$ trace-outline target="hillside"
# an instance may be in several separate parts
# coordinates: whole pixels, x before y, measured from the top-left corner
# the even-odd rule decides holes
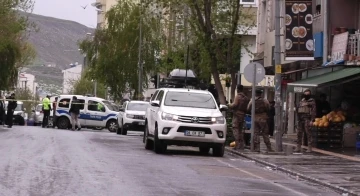
[[[78,50],[78,41],[84,39],[87,33],[93,33],[94,29],[89,28],[77,22],[65,20],[44,16],[32,14],[29,14],[29,20],[35,23],[38,29],[38,32],[31,32],[29,39],[29,42],[33,44],[37,52],[37,59],[23,71],[36,75],[36,79],[43,91],[54,93],[61,91],[62,85],[62,80],[63,80],[61,71],[70,67],[69,64],[77,62],[82,65],[83,60],[83,56]],[[55,67],[47,67],[43,65],[55,65]]]

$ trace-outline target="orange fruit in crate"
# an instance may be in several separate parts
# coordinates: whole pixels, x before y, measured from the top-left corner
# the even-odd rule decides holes
[[[235,141],[230,143],[230,147],[235,147],[236,143]]]
[[[313,124],[313,126],[317,127],[319,124],[319,122],[315,121]]]
[[[325,124],[321,121],[322,122],[319,122],[318,126],[321,127],[325,126],[323,125]]]
[[[326,122],[324,123],[324,127],[328,127],[330,125],[328,124],[330,123]]]
[[[319,122],[321,119],[322,118],[317,118],[316,117],[315,122]]]

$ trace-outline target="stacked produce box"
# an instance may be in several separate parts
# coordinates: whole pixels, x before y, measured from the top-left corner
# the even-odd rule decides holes
[[[341,111],[333,111],[326,115],[325,115],[321,118],[317,118],[313,124],[312,122],[312,126],[313,144],[318,148],[341,148],[343,143],[343,126],[345,119],[346,121],[345,114],[345,113]]]

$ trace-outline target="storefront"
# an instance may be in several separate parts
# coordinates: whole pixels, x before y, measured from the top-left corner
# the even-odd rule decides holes
[[[331,107],[331,111],[317,118],[312,128],[313,130],[314,145],[319,148],[330,148],[355,147],[356,141],[356,133],[360,131],[360,92],[359,88],[360,82],[360,67],[336,66],[333,67],[310,71],[306,71],[306,79],[293,82],[287,84],[287,92],[289,100],[289,118],[293,119],[288,122],[289,129],[295,129],[296,116],[294,110],[295,106],[294,104],[299,102],[302,94],[306,89],[310,89],[315,99],[319,100],[319,94],[326,94]]]

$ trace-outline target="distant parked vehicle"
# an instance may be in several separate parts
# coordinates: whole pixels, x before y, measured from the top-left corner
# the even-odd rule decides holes
[[[17,101],[17,106],[14,111],[13,118],[13,124],[16,125],[21,125],[21,126],[25,125],[25,118],[27,118],[27,115],[25,113],[26,108],[23,107],[23,102],[19,101]],[[7,115],[7,111],[8,101],[5,102],[6,108],[5,114],[6,113]]]
[[[42,109],[42,104],[38,104],[35,108],[35,110],[33,110],[34,115],[35,113],[34,120],[34,126],[37,126],[42,124],[43,117],[44,115]]]

